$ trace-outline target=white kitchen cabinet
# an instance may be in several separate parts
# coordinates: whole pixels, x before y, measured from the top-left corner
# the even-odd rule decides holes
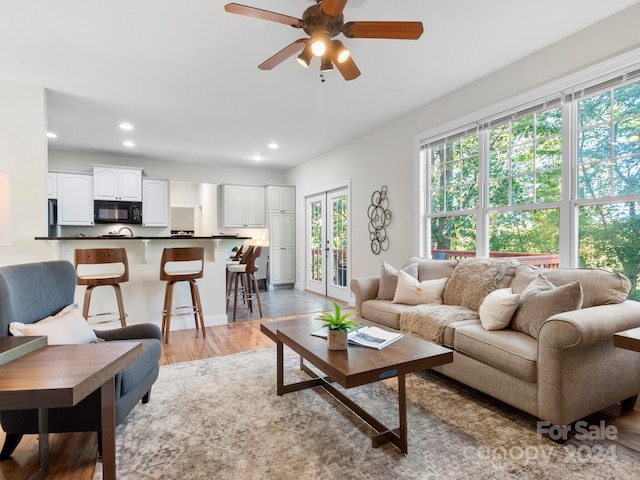
[[[285,284],[290,284],[295,282],[295,214],[291,213],[272,213],[270,216],[269,235],[270,263],[270,283],[274,285]]]
[[[93,176],[89,174],[64,173],[60,172],[57,174],[58,214],[58,225],[94,225]]]
[[[267,186],[267,195],[269,203],[269,213],[295,213],[295,187],[291,186]]]
[[[267,186],[269,202],[269,221],[270,283],[274,285],[295,284],[295,187]]]
[[[142,191],[143,195],[142,200],[142,226],[159,227],[165,227],[169,226],[170,205],[169,200],[169,182],[165,179],[142,178]]]
[[[57,172],[48,172],[47,178],[46,189],[47,199],[58,199],[57,190]]]
[[[220,202],[220,217],[219,222],[223,227],[232,228],[265,228],[265,198],[264,187],[258,186],[228,185],[221,185]]]
[[[94,190],[94,199],[100,200],[142,201],[142,169],[138,168],[125,168],[105,166],[93,166]]]

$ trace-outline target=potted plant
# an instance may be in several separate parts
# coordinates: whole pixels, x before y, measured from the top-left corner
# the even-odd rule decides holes
[[[327,327],[327,344],[329,350],[346,350],[348,342],[347,335],[349,331],[354,330],[358,322],[346,320],[352,313],[341,314],[339,305],[335,302],[333,302],[334,308],[334,313],[324,312],[315,318],[324,321],[323,327]]]

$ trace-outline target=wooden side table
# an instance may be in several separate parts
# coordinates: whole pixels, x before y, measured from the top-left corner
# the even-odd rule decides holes
[[[640,353],[640,327],[635,328],[619,332],[614,335],[614,346],[617,347],[635,351]]]
[[[98,388],[101,392],[101,418],[103,449],[103,479],[108,480],[116,480],[115,459],[115,375],[142,354],[142,343],[134,341],[112,341],[86,345],[59,345],[47,346],[0,366],[0,410],[25,409],[38,409],[39,449],[40,469],[30,478],[35,479],[47,478],[48,470],[48,409],[74,406]]]

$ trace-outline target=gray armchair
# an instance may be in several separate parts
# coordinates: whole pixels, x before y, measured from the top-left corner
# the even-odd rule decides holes
[[[31,324],[56,313],[74,302],[76,283],[76,273],[73,265],[66,261],[52,261],[0,267],[0,336],[9,336],[9,323],[16,321]],[[137,324],[126,327],[105,331],[96,331],[97,336],[107,341],[137,339],[142,343],[143,353],[115,377],[116,413],[116,424],[120,424],[140,399],[144,404],[149,401],[151,388],[158,376],[161,350],[161,336],[159,328],[152,324]],[[49,433],[98,431],[98,442],[101,447],[100,389],[74,407],[51,409],[49,413]],[[0,424],[7,435],[0,456],[0,460],[9,458],[24,434],[37,434],[37,410],[0,411]]]

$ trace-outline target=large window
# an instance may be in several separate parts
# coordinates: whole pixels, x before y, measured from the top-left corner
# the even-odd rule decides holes
[[[423,142],[421,159],[426,167],[426,203],[427,251],[435,257],[500,256],[527,257],[529,263],[555,267],[561,265],[611,269],[624,273],[633,283],[631,298],[640,299],[638,280],[640,273],[640,82],[636,71],[613,78],[605,83],[559,95],[545,102],[525,106],[494,118],[482,119],[442,138]]]

